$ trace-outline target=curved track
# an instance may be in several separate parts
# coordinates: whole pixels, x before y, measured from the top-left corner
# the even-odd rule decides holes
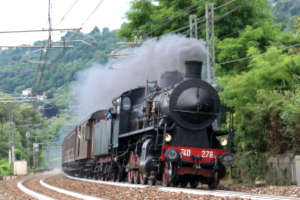
[[[265,200],[295,200],[300,198],[282,196],[278,196],[262,194],[253,194],[242,192],[238,192],[222,190],[217,190],[213,191],[209,190],[201,189],[177,188],[173,187],[165,187],[159,186],[151,187],[147,185],[132,184],[126,183],[104,181],[100,181],[88,179],[74,177],[66,175],[62,176],[58,174],[54,174],[50,175],[36,176],[24,179],[18,183],[18,188],[25,193],[36,199],[49,200],[64,199],[69,200],[79,199],[96,200],[100,200],[111,199],[109,196],[105,196],[105,199],[100,193],[100,196],[92,192],[89,193],[84,190],[85,185],[91,185],[98,190],[102,187],[108,187],[111,192],[116,192],[117,188],[123,188],[122,191],[133,190],[138,191],[143,193],[148,190],[153,190],[157,191],[151,194],[154,195],[159,195],[163,193],[182,194],[189,195],[193,196],[197,198],[206,197],[215,197],[218,199],[242,199]],[[80,189],[69,188],[62,185],[70,182],[70,181],[79,185]],[[59,175],[63,184],[60,184],[53,182]],[[123,192],[120,192],[121,198],[122,199]],[[86,194],[77,193],[79,192],[85,193]],[[49,181],[44,181],[49,178]],[[212,199],[210,198],[204,198],[207,199]]]
[[[34,198],[44,200],[55,200],[55,199],[45,195],[39,193],[29,189],[28,188],[24,186],[24,183],[30,180],[31,179],[25,179],[21,181],[20,181],[17,186],[18,186],[18,187],[21,191]]]
[[[263,194],[254,194],[242,192],[229,191],[223,190],[215,190],[215,191],[200,189],[178,188],[173,187],[169,187],[157,186],[157,188],[161,191],[169,192],[182,193],[198,195],[209,195],[218,197],[229,198],[240,198],[244,199],[261,200],[299,200],[300,198],[283,196],[278,196]],[[133,187],[144,188],[149,187],[151,186],[134,184],[124,183],[120,183],[105,181],[100,181],[82,178],[73,177],[68,175],[65,175],[67,178],[75,180],[100,184],[104,184],[123,187]]]
[[[18,188],[23,192],[32,197],[36,199],[43,200],[51,200],[66,199],[71,200],[75,199],[96,200],[104,200],[106,199],[99,198],[70,191],[60,188],[47,184],[44,180],[51,177],[51,176],[55,176],[58,174],[48,176],[50,175],[39,177],[41,176],[36,176],[27,178],[19,182],[18,183]],[[36,184],[32,184],[31,182],[35,182],[38,181],[40,185],[38,187]],[[41,189],[41,187],[45,188],[46,189]],[[34,180],[34,179],[38,179],[39,180]]]

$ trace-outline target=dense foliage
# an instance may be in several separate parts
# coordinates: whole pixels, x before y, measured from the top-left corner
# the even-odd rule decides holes
[[[0,159],[0,175],[6,175],[10,173],[10,169],[8,163],[8,152],[10,144],[9,140],[13,142],[15,149],[15,156],[17,160],[26,160],[28,155],[31,157],[31,153],[27,155],[26,146],[26,139],[25,135],[26,131],[30,131],[32,135],[40,136],[44,133],[46,125],[45,121],[41,113],[30,104],[10,103],[1,103],[0,106]],[[0,92],[0,98],[9,98],[11,97]],[[9,135],[13,135],[14,140],[11,140]]]
[[[299,1],[273,1],[270,7],[270,1],[264,0],[256,0],[254,1],[237,1],[218,9],[219,6],[228,1],[215,1],[215,16],[218,21],[215,25],[216,41],[217,82],[220,89],[220,96],[224,104],[235,107],[235,127],[234,148],[238,156],[237,168],[240,179],[253,181],[263,176],[268,170],[266,166],[266,154],[274,154],[290,152],[300,152],[300,111],[299,107],[300,87],[300,58],[299,54],[300,39],[296,34],[285,31],[281,31],[287,27],[291,27],[296,23],[295,19],[300,16]],[[122,26],[119,35],[131,39],[137,34],[148,36],[159,36],[173,31],[188,24],[188,14],[204,15],[204,4],[211,1],[200,1],[163,0],[151,1],[133,0],[131,8],[127,14],[128,22]],[[229,11],[238,7],[242,6],[219,21],[218,17]],[[271,11],[275,12],[275,18],[285,25],[275,24]],[[204,28],[200,24],[200,37],[205,39]],[[139,18],[142,13],[146,15],[147,21]],[[188,9],[196,5],[195,9]],[[300,29],[299,25],[294,26]]]
[[[128,23],[124,23],[119,33],[123,37],[131,39],[137,34],[147,37],[153,37],[172,32],[189,24],[189,15],[194,14],[201,18],[205,16],[205,4],[212,1],[206,1],[190,0],[186,1],[178,0],[167,0],[147,1],[133,0],[130,9],[127,13]],[[252,25],[257,26],[264,22],[271,21],[270,13],[266,12],[265,0],[247,1],[241,0],[237,0],[230,4],[219,8],[218,7],[229,1],[223,0],[216,0],[214,4],[217,9],[215,11],[215,18],[220,25],[215,27],[216,35],[220,38],[235,34],[240,30],[244,28],[248,25]],[[202,39],[205,36],[204,21],[200,25]],[[224,19],[223,14],[231,11],[235,10]],[[199,20],[203,20],[203,18]]]

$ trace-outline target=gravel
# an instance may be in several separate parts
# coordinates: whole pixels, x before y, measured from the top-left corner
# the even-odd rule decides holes
[[[218,189],[236,191],[249,193],[254,194],[265,194],[279,196],[299,197],[300,197],[300,187],[294,186],[270,186],[258,187],[252,186],[234,185],[230,185],[228,186],[222,186]]]
[[[77,198],[71,197],[67,195],[62,194],[46,188],[44,187],[40,184],[40,179],[44,176],[38,176],[24,183],[24,186],[31,190],[45,195],[56,199],[71,200],[77,200]]]
[[[67,190],[74,191],[84,194],[97,197],[114,200],[122,200],[126,199],[135,200],[170,200],[168,199],[177,200],[191,200],[195,199],[212,200],[239,200],[242,198],[227,198],[217,197],[209,195],[194,195],[182,193],[166,192],[161,191],[156,187],[137,188],[127,187],[123,187],[107,185],[77,181],[68,179],[62,175],[58,176],[52,177],[46,180],[46,184],[47,183],[54,186],[63,188]]]
[[[20,180],[24,178],[23,176],[22,178],[18,178],[13,180],[1,181],[0,182],[0,200],[33,200],[35,199],[27,195],[18,189],[17,185]]]
[[[92,183],[77,181],[69,179],[62,175],[57,175],[45,180],[48,184],[68,190],[105,199],[118,200],[124,199],[137,200],[145,199],[146,200],[154,200],[158,199],[167,200],[171,199],[178,200],[192,199],[215,200],[239,200],[242,198],[229,198],[217,197],[209,195],[194,195],[182,193],[165,192],[161,191],[156,187],[137,188],[127,187],[123,187]],[[285,196],[296,197],[300,198],[300,187],[294,186],[267,186],[261,187],[237,185],[227,185],[225,186],[221,185],[218,189],[229,191],[237,191],[255,194],[265,194]],[[25,194],[17,188],[17,183],[27,177],[21,177],[13,180],[0,181],[0,200],[33,200],[33,198]],[[57,199],[70,200],[77,199],[72,197],[55,192],[40,185],[39,181],[42,175],[31,180],[24,184],[27,187],[32,190]],[[207,189],[207,185],[200,185],[198,189]]]

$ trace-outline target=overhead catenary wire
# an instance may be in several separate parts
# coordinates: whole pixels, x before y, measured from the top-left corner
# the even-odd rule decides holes
[[[32,83],[36,84],[39,77],[38,78],[40,68],[42,63],[42,61],[44,54],[43,55],[44,49],[41,49],[39,60],[40,62],[38,64],[34,79],[34,82]]]
[[[103,2],[105,0],[100,0],[98,4],[97,5],[89,15],[86,19],[87,20],[83,21],[82,25],[81,23],[81,27],[82,27],[87,23],[97,10]]]
[[[66,17],[72,10],[79,1],[80,0],[75,0],[71,6],[63,16],[59,22],[56,26],[58,26],[63,22]]]
[[[188,25],[181,27],[170,32],[168,33],[176,33],[186,29],[189,29],[190,25],[188,23]],[[203,22],[205,22],[205,16],[203,16],[198,18],[197,19],[197,25],[198,25]]]
[[[180,13],[171,18],[166,21],[157,28],[147,33],[146,34],[146,35],[150,35],[156,31],[161,27],[166,24],[170,23],[171,22],[179,17],[185,13]],[[215,22],[216,23],[224,18],[228,15],[237,10],[242,6],[240,5],[216,19]],[[193,11],[192,9],[201,2],[203,1],[201,0],[195,4],[183,10],[182,12],[187,12],[184,14],[188,14]],[[231,4],[235,2],[237,0],[231,0],[213,9],[216,10],[222,8]],[[175,33],[189,27],[189,25],[185,25],[187,26],[182,27],[170,32],[171,33]],[[205,19],[203,21],[200,17],[199,20],[198,18],[199,22],[198,24],[205,21]],[[145,28],[146,26],[144,24]],[[144,27],[143,26],[139,26],[142,27]],[[206,17],[202,17],[204,18]],[[154,24],[153,22],[152,24]],[[151,26],[151,23],[150,24]]]
[[[43,75],[44,75],[44,71],[47,65],[49,70],[51,66],[58,61],[65,52],[65,48],[64,47],[61,53],[60,53],[53,59],[52,60],[49,64],[46,63],[46,59],[45,62],[45,64],[44,62],[42,68],[40,64],[39,65],[38,71],[40,69],[41,69],[40,78],[39,76],[39,80],[37,83],[35,79],[35,82],[38,87],[37,89],[38,89],[42,88],[42,84],[41,86]],[[73,34],[71,38],[69,39],[72,40],[79,34],[80,30],[76,30],[78,31],[73,32]],[[48,53],[48,49],[46,49],[45,59],[46,57],[47,59]],[[37,74],[38,76],[38,73]]]
[[[37,83],[37,89],[38,91],[41,87],[41,84],[44,72],[45,69],[47,65],[48,55],[49,50],[47,47],[45,50],[44,60],[43,58],[44,62],[45,63],[42,63],[41,71],[40,76]]]
[[[231,4],[237,0],[232,0],[230,1],[229,1],[221,5],[214,8],[214,10],[217,10]]]
[[[232,63],[239,62],[241,61],[250,59],[258,57],[268,53],[269,52],[265,52],[255,55],[241,58],[237,59],[235,59],[227,61],[221,63],[217,63],[217,65],[223,65]],[[285,50],[296,47],[300,47],[300,43],[299,43],[285,47],[281,48],[278,48],[278,50]]]
[[[194,9],[197,9],[197,7],[194,7],[197,5],[204,0],[198,0],[200,1],[196,3],[198,4],[194,4],[194,5],[187,8],[183,10],[178,14],[170,18],[166,18],[168,19],[165,21],[153,30],[147,33],[144,34],[149,35],[150,35],[155,32],[160,28],[165,25],[168,24],[181,16],[185,14],[187,14],[191,13]]]
[[[169,16],[166,16],[161,19],[155,20],[154,22],[150,22],[146,24],[142,25],[137,28],[139,30],[142,28],[148,27],[148,26],[160,23],[165,20],[168,20]],[[184,10],[188,10],[192,9],[203,1],[204,0],[201,0],[192,5],[184,9]]]

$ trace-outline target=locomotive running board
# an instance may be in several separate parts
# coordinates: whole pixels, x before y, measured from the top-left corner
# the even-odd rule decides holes
[[[150,126],[150,127],[142,129],[141,129],[134,131],[130,132],[120,135],[119,134],[119,138],[122,138],[130,136],[140,134],[138,133],[146,132],[154,130],[154,126]]]

